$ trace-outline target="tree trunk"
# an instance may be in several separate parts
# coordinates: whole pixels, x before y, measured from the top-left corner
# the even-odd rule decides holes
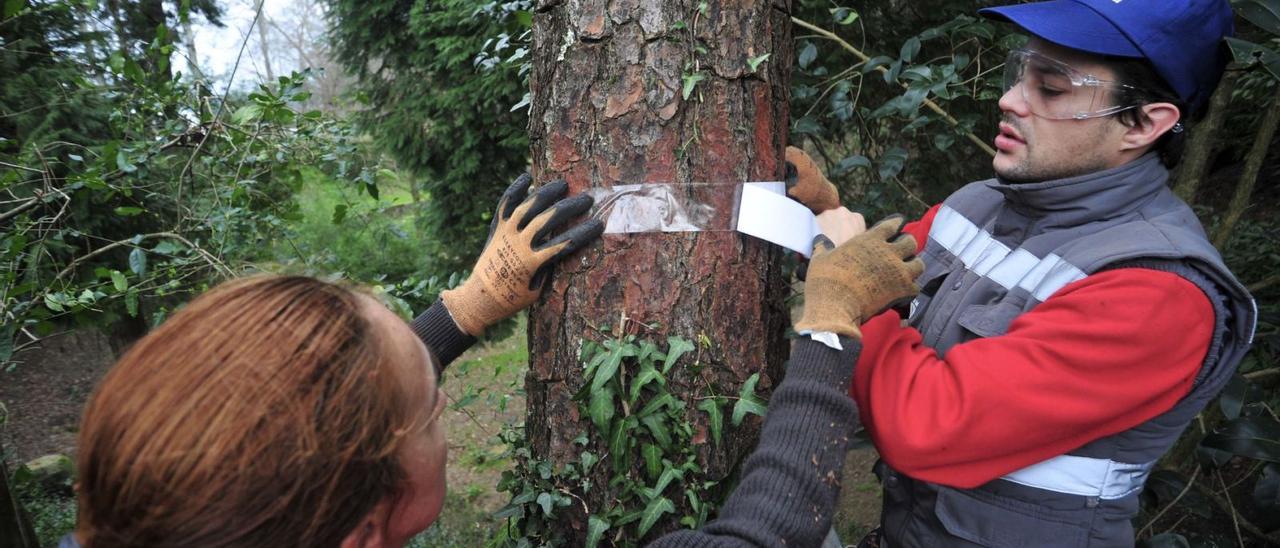
[[[9,473],[3,459],[0,459],[0,548],[37,548],[38,540],[31,525],[23,509],[12,490],[9,481]]]
[[[268,20],[267,16],[261,13],[264,8],[263,4],[265,0],[257,0],[255,7],[255,11],[259,13],[259,21],[257,27],[259,38],[260,51],[262,56],[267,85],[274,85],[275,81],[275,77],[272,66],[269,45],[269,38],[267,30]]]
[[[1235,85],[1236,77],[1230,72],[1226,72],[1208,103],[1205,118],[1193,127],[1188,138],[1174,189],[1175,194],[1188,204],[1193,204],[1200,184],[1206,174],[1210,159],[1216,143],[1216,134],[1222,125]]]
[[[1235,190],[1227,212],[1223,220],[1217,228],[1213,242],[1218,249],[1224,249],[1236,224],[1249,206],[1249,201],[1268,150],[1280,122],[1280,86],[1277,86],[1275,94],[1259,127],[1252,146],[1246,158],[1245,166]]]
[[[721,1],[644,2],[640,0],[540,0],[534,20],[530,128],[534,180],[567,179],[573,192],[628,183],[731,183],[781,180],[788,121],[789,77],[793,55],[788,0],[769,2]],[[739,427],[732,427],[726,407],[722,442],[716,447],[708,433],[708,414],[696,410],[694,402],[725,395],[731,403],[745,380],[759,372],[759,392],[766,395],[778,379],[789,348],[783,334],[790,321],[782,269],[785,256],[776,246],[730,231],[612,235],[559,267],[541,303],[530,313],[527,437],[534,457],[560,465],[576,461],[584,449],[609,458],[609,446],[571,398],[584,384],[580,350],[585,340],[600,341],[630,333],[665,348],[668,335],[695,342],[699,347],[679,361],[668,376],[667,389],[686,403],[684,415],[692,428],[698,464],[711,481],[727,479],[758,441],[759,417],[750,417]],[[575,489],[575,501],[553,523],[570,545],[583,545],[589,513],[595,515],[613,506],[618,492],[605,465],[591,470],[592,489]],[[680,526],[676,520],[691,509],[681,486],[666,490],[679,509],[660,520],[645,539]],[[726,184],[707,196],[719,215],[733,215],[735,186]],[[573,443],[582,432],[590,435],[586,447]],[[646,402],[616,411],[623,417]],[[694,82],[686,100],[681,95],[686,82]],[[644,478],[638,463],[633,478]],[[636,374],[624,365],[623,376]]]

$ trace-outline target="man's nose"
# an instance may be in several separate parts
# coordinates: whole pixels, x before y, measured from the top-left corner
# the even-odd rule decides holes
[[[1030,114],[1028,105],[1022,92],[1023,82],[1019,81],[1009,88],[998,101],[998,105],[1002,112],[1006,112],[1011,113],[1019,117],[1024,117]]]

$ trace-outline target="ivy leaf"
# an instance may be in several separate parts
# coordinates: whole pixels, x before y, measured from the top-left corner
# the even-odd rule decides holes
[[[141,248],[135,247],[130,253],[128,259],[129,266],[132,272],[139,276],[145,275],[147,268],[147,257],[145,251]]]
[[[4,0],[3,17],[6,19],[12,17],[21,11],[25,6],[27,0]]]
[[[609,522],[605,519],[592,514],[589,518],[586,542],[586,548],[596,548],[602,538],[604,533],[609,530],[611,526]],[[529,13],[527,12],[517,12],[520,13]]]
[[[871,168],[873,164],[870,159],[862,155],[854,155],[842,159],[831,172],[833,176],[837,176],[842,175],[856,168]]]
[[[1228,420],[1238,418],[1244,405],[1249,386],[1248,381],[1241,375],[1235,374],[1230,379],[1220,396],[1219,402],[1222,413]]]
[[[756,72],[759,66],[770,57],[771,53],[765,53],[765,54],[755,57],[748,59],[748,65],[752,73]]]
[[[849,8],[842,7],[838,8],[831,8],[830,10],[836,23],[840,25],[849,25],[856,21],[859,16],[858,12]]]
[[[607,438],[609,432],[608,427],[615,413],[614,402],[614,391],[612,387],[608,387],[592,392],[588,409],[589,415],[593,423]]]
[[[1223,38],[1229,46],[1236,62],[1247,66],[1252,65],[1255,61],[1261,63],[1264,69],[1268,71],[1274,78],[1280,79],[1280,54],[1270,48],[1232,37]]]
[[[662,374],[666,375],[677,360],[684,354],[694,349],[693,343],[687,340],[676,337],[669,337],[667,354],[662,367]]]
[[[643,537],[653,526],[663,514],[675,512],[675,507],[671,500],[664,497],[659,497],[650,501],[644,510],[637,531],[637,537]]]
[[[125,296],[126,309],[129,316],[135,318],[138,316],[139,304],[139,296],[136,287],[129,289]]]
[[[124,274],[118,271],[113,270],[110,275],[114,287],[117,292],[124,292],[128,287],[128,283]]]
[[[763,417],[767,408],[755,393],[755,387],[759,380],[759,373],[754,373],[743,385],[739,394],[739,399],[735,404],[731,419],[734,426],[739,426],[747,414],[754,414]]]
[[[798,57],[798,61],[799,67],[803,69],[808,67],[817,57],[817,48],[812,42],[806,42],[804,47],[801,50]]]
[[[336,204],[334,208],[331,220],[332,224],[339,225],[345,220],[349,208],[347,204]]]
[[[682,99],[688,100],[693,91],[698,83],[706,77],[700,72],[696,72],[691,74],[686,74],[682,76]]]
[[[126,78],[138,84],[145,84],[145,73],[139,64],[131,58],[126,57],[124,61],[123,72]]]
[[[47,294],[44,298],[44,303],[46,307],[55,312],[64,312],[65,310],[58,298],[55,296],[58,294]]]
[[[792,132],[797,134],[820,135],[824,132],[820,124],[811,116],[806,116],[795,120],[792,130]]]
[[[898,175],[902,170],[907,159],[908,154],[907,150],[901,147],[894,147],[882,153],[878,160],[880,164],[878,172],[881,179],[887,179]]]
[[[659,445],[665,449],[670,449],[671,445],[671,438],[666,426],[663,422],[661,415],[655,414],[643,416],[640,420],[650,432]]]
[[[544,516],[551,517],[554,505],[554,501],[550,493],[543,492],[539,494],[536,499],[536,502],[542,509]]]
[[[664,407],[670,405],[677,405],[677,401],[669,392],[663,391],[660,395],[650,400],[637,415],[642,417],[650,415],[660,410]]]
[[[1227,452],[1237,455],[1280,464],[1280,423],[1270,417],[1256,416],[1254,417],[1244,417],[1229,421],[1221,428],[1207,435],[1201,443],[1203,447]]]
[[[674,479],[679,479],[683,480],[683,473],[679,468],[671,467],[667,467],[662,473],[653,489],[655,496],[661,495]]]
[[[599,461],[599,457],[589,451],[581,453],[580,460],[581,467],[584,472],[588,471]]]
[[[644,386],[655,381],[665,385],[665,380],[659,372],[650,364],[646,363],[641,369],[640,373],[631,384],[631,389],[629,403],[634,404],[638,399]]]
[[[1183,492],[1187,485],[1185,479],[1178,473],[1168,470],[1157,470],[1152,473],[1147,482],[1147,488],[1155,497],[1158,504],[1166,505],[1177,499],[1182,508],[1206,519],[1212,517],[1213,510],[1210,502],[1199,492],[1193,489]],[[1178,499],[1181,493],[1182,498]]]
[[[876,69],[890,64],[894,62],[892,58],[885,56],[877,56],[867,60],[860,71],[865,75]]]
[[[616,375],[620,367],[622,360],[626,357],[634,355],[634,349],[631,345],[623,343],[619,341],[608,341],[612,346],[606,359],[595,373],[591,385],[591,391],[595,392],[599,390]]]
[[[16,324],[7,321],[4,325],[0,325],[0,365],[8,361],[14,353],[15,349],[14,337],[16,333]]]
[[[137,171],[137,167],[129,161],[128,154],[123,150],[119,150],[116,155],[116,163],[119,170],[126,173],[132,173]]]
[[[619,419],[615,421],[609,437],[610,441],[609,447],[615,469],[624,469],[629,467],[629,443],[631,439],[629,432],[637,423],[635,417],[628,417],[625,419]]]
[[[921,47],[921,40],[917,37],[912,37],[904,43],[900,51],[900,60],[905,63],[911,62],[919,52]]]
[[[714,443],[718,447],[721,441],[723,418],[720,403],[721,398],[704,399],[697,405],[697,409],[701,410],[707,413],[708,417],[708,424]]]
[[[1250,22],[1272,34],[1280,34],[1280,3],[1275,0],[1238,0],[1232,3],[1236,13]]]
[[[661,460],[662,454],[662,450],[658,446],[647,443],[642,446],[641,454],[644,459],[647,473],[650,478],[657,479],[662,471],[662,464]]]

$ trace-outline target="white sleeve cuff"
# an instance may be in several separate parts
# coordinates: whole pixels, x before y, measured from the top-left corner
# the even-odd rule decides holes
[[[838,334],[831,332],[816,332],[809,330],[803,330],[796,333],[799,335],[811,337],[811,339],[821,343],[830,348],[840,351],[844,350],[838,339]]]

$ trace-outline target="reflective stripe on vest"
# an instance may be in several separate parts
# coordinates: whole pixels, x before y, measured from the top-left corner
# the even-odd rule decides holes
[[[1123,498],[1140,490],[1156,462],[1137,464],[1122,463],[1107,459],[1062,455],[1011,473],[1001,479],[1027,486],[1068,494],[1096,497],[1107,500]]]
[[[1008,290],[1018,287],[1024,289],[1042,303],[1063,286],[1084,278],[1085,273],[1056,254],[1050,254],[1041,259],[1021,248],[1013,250],[945,204],[939,209],[929,233],[929,237],[955,256],[973,273],[993,281]]]

